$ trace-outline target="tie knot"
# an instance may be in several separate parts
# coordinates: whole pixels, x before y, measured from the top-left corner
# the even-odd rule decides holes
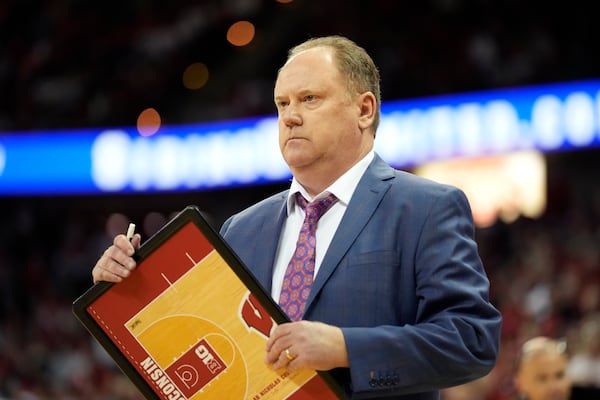
[[[338,199],[335,195],[331,194],[325,197],[315,201],[315,200],[309,203],[302,195],[299,191],[296,196],[298,203],[305,211],[307,217],[319,219]]]

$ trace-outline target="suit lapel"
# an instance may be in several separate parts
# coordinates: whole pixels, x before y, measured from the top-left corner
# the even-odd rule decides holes
[[[390,186],[389,180],[394,177],[394,170],[375,154],[375,158],[368,168],[357,186],[339,226],[325,255],[307,301],[306,310],[308,312],[313,300],[338,265],[341,260],[376,210],[384,195]]]
[[[287,191],[280,195],[265,211],[263,215],[263,223],[255,238],[272,238],[272,240],[264,241],[260,245],[254,244],[255,249],[252,264],[255,266],[252,271],[257,279],[263,286],[266,291],[270,294],[272,285],[272,279],[275,257],[283,223],[287,215],[286,201],[287,197]]]

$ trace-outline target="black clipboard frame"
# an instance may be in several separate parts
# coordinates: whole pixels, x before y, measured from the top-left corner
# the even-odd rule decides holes
[[[237,255],[224,240],[209,224],[196,206],[188,205],[168,222],[162,228],[143,243],[133,256],[134,260],[141,266],[142,261],[155,251],[174,234],[186,225],[191,222],[196,226],[237,276],[261,304],[277,324],[291,322],[288,317],[262,286]],[[107,352],[122,371],[148,400],[160,400],[160,398],[142,376],[130,363],[121,351],[87,311],[87,307],[116,284],[111,282],[98,282],[91,287],[74,301],[72,305],[72,312],[79,321],[96,340]],[[342,389],[328,371],[315,371],[338,398],[342,399],[346,398]]]

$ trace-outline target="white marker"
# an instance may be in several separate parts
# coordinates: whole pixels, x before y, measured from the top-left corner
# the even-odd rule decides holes
[[[132,238],[134,234],[136,225],[134,223],[130,223],[128,228],[126,236],[127,240],[131,241]]]

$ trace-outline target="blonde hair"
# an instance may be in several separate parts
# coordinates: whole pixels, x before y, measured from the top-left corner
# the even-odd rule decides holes
[[[312,38],[290,49],[288,53],[288,60],[303,51],[319,47],[327,47],[333,49],[335,58],[339,71],[346,77],[348,92],[354,94],[360,94],[369,91],[375,96],[376,102],[376,107],[372,130],[374,135],[380,122],[380,106],[381,102],[380,83],[380,74],[373,60],[364,49],[348,38],[334,35],[324,37]]]

